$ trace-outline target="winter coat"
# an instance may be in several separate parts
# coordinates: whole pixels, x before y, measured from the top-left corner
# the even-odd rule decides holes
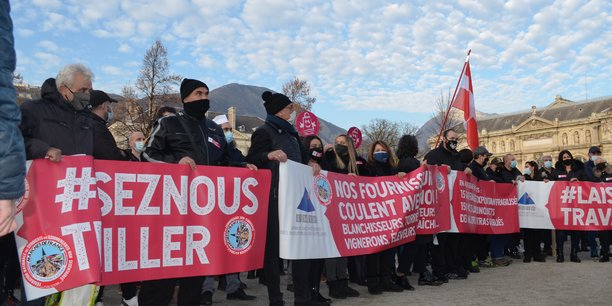
[[[93,126],[93,135],[94,141],[93,156],[95,159],[108,160],[127,160],[127,158],[117,146],[116,142],[113,136],[106,125],[107,123],[105,120],[89,110],[85,112],[92,118]]]

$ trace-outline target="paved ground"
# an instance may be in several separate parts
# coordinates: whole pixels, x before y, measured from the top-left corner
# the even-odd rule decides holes
[[[368,295],[366,288],[351,284],[351,286],[361,292],[361,297],[333,301],[333,305],[500,305],[612,305],[612,262],[606,263],[593,262],[589,257],[589,252],[581,252],[582,263],[571,263],[567,258],[565,263],[556,263],[553,257],[548,257],[546,263],[524,263],[518,259],[508,267],[482,269],[481,273],[471,274],[467,280],[454,280],[439,287],[417,286],[417,276],[410,277],[411,283],[416,287],[416,291],[397,293],[387,293],[377,296]],[[239,302],[225,300],[225,292],[219,291],[213,295],[213,305],[267,305],[266,289],[255,280],[247,280],[245,273],[241,277],[248,287],[247,292],[258,297],[254,302]],[[120,295],[118,286],[112,286],[106,290],[105,305],[110,306],[120,305]],[[285,292],[286,305],[292,305],[293,293]],[[327,286],[322,283],[321,290],[323,295],[328,296]],[[286,277],[282,280],[284,289],[286,285]]]

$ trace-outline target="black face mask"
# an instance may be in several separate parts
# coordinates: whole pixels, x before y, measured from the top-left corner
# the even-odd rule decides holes
[[[199,120],[204,119],[205,115],[205,114],[208,110],[210,106],[210,102],[209,99],[200,99],[202,100],[198,100],[186,103],[183,105],[185,113]]]
[[[605,170],[607,166],[606,163],[600,163],[596,165],[596,169],[600,171],[604,171]]]
[[[316,148],[310,149],[310,157],[311,159],[316,161],[320,160],[323,155],[323,151],[322,148],[318,147]]]
[[[348,154],[348,146],[339,144],[336,144],[334,147],[337,154],[341,156],[347,156]]]
[[[563,160],[563,164],[567,166],[572,165],[573,161],[572,159],[565,159],[567,160]]]
[[[447,143],[447,147],[451,150],[455,150],[457,148],[458,142],[455,140],[448,140]]]

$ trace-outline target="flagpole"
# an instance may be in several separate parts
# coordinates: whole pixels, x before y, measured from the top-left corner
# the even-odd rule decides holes
[[[469,49],[467,53],[466,59],[460,75],[460,77],[453,94],[452,98],[450,102],[443,121],[436,143],[434,147],[435,148],[438,146],[439,142],[444,130],[445,130],[445,125],[448,118],[449,113],[454,103],[457,91],[463,77],[471,53],[471,49]]]

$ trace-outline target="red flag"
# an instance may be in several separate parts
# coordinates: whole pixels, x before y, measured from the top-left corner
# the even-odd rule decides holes
[[[476,114],[474,102],[472,82],[469,60],[466,63],[466,67],[463,74],[460,79],[459,87],[457,95],[453,103],[453,107],[461,110],[464,112],[465,126],[467,137],[467,143],[471,150],[474,150],[478,145],[478,132],[476,120]]]

